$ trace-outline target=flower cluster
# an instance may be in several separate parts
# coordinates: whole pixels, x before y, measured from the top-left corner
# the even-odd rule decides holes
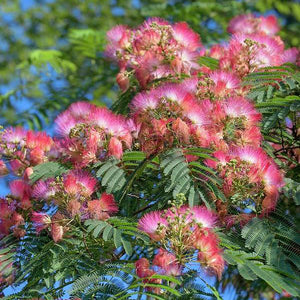
[[[261,116],[247,99],[241,96],[235,94],[233,88],[228,88],[230,97],[214,98],[215,99],[202,98],[204,90],[202,85],[203,81],[195,79],[188,79],[179,84],[172,83],[163,85],[157,88],[142,92],[135,97],[131,104],[132,117],[139,129],[137,135],[143,151],[149,154],[160,152],[166,148],[170,148],[177,144],[182,147],[193,146],[207,147],[219,150],[227,150],[233,146],[254,145],[258,147],[261,141],[261,134],[258,126]],[[231,74],[223,71],[215,71],[211,76],[217,82],[216,85],[223,85],[220,78],[225,77],[222,82],[225,82],[226,77],[233,78]]]
[[[59,242],[69,231],[71,224],[89,219],[106,220],[119,210],[113,195],[107,194],[95,177],[94,164],[105,161],[110,157],[121,160],[124,151],[141,150],[148,156],[154,156],[174,147],[188,148],[205,147],[211,150],[216,160],[206,159],[205,164],[216,171],[224,181],[220,187],[228,201],[215,200],[217,210],[216,214],[202,206],[188,207],[182,201],[163,211],[148,212],[139,221],[139,229],[145,232],[159,248],[151,263],[144,257],[136,262],[136,273],[146,283],[161,283],[161,279],[150,277],[156,274],[179,276],[183,274],[192,257],[210,272],[220,277],[224,268],[224,262],[217,237],[213,230],[217,219],[230,226],[238,222],[245,223],[253,217],[245,210],[250,208],[255,214],[265,214],[274,209],[283,183],[282,174],[274,162],[261,148],[262,135],[259,127],[262,116],[247,97],[250,87],[242,84],[243,76],[267,66],[277,66],[287,62],[297,63],[299,51],[293,48],[285,51],[283,42],[276,34],[279,28],[275,17],[257,17],[246,15],[231,20],[228,30],[233,35],[227,45],[215,45],[208,51],[203,50],[199,36],[184,23],[171,24],[161,19],[150,19],[134,30],[122,25],[115,27],[108,32],[109,43],[105,53],[119,63],[120,71],[116,79],[123,92],[128,88],[135,77],[141,86],[129,105],[130,114],[126,117],[117,115],[106,108],[98,107],[87,102],[75,102],[55,119],[55,137],[51,138],[46,133],[29,131],[19,127],[3,129],[0,133],[0,176],[4,176],[11,172],[17,179],[10,181],[10,194],[0,200],[0,238],[12,232],[18,237],[23,237],[28,224],[32,225],[38,234],[42,231],[49,232],[55,242]],[[61,175],[32,182],[31,179],[37,165],[56,161],[70,169]],[[199,64],[197,59],[205,54],[219,60],[219,68],[214,70]],[[198,158],[191,155],[186,155],[187,162]],[[149,287],[155,294],[161,291]]]
[[[131,29],[125,26],[121,25],[112,28],[107,34],[109,43],[106,50],[107,55],[117,62],[120,68],[120,71],[117,77],[117,81],[121,89],[125,90],[129,87],[130,81],[130,75],[134,74],[142,87],[146,87],[149,82],[166,77],[177,77],[182,74],[186,74],[190,75],[195,74],[200,67],[197,63],[197,59],[201,54],[200,50],[202,46],[199,35],[196,33],[184,22],[172,24],[164,20],[157,18],[153,18],[146,21],[136,29]]]
[[[26,130],[20,127],[14,128],[8,128],[1,132],[0,133],[0,154],[8,158],[10,162],[9,165],[11,170],[14,174],[18,176],[22,175],[27,168],[28,168],[47,161],[49,156],[51,156],[51,149],[53,145],[53,139],[43,132],[35,132],[30,130]],[[4,175],[8,173],[7,167],[4,162],[5,161],[0,160],[0,175]]]
[[[299,50],[296,48],[284,49],[284,44],[280,37],[275,35],[279,30],[277,20],[274,16],[262,17],[256,17],[250,14],[248,15],[241,15],[231,20],[227,31],[233,34],[227,46],[223,46],[217,45],[212,47],[210,51],[210,56],[219,59],[220,68],[224,70],[233,70],[238,76],[242,77],[263,67],[274,66],[278,66],[287,62],[299,64]]]
[[[139,222],[138,228],[148,234],[152,241],[161,246],[152,262],[152,270],[148,261],[144,258],[137,261],[136,266],[137,275],[142,278],[149,277],[156,273],[160,274],[176,276],[183,275],[185,265],[191,262],[191,258],[197,254],[197,261],[212,274],[216,274],[220,278],[224,267],[224,263],[217,236],[212,230],[216,223],[216,215],[204,206],[198,206],[190,207],[180,204],[176,204],[166,210],[149,212],[142,217]],[[146,278],[146,282],[156,279]]]
[[[217,151],[214,155],[218,160],[217,162],[210,160],[206,161],[208,165],[218,170],[220,175],[224,179],[223,190],[230,204],[237,205],[240,209],[251,208],[256,212],[266,213],[274,209],[279,195],[278,191],[283,185],[283,177],[273,160],[260,148],[254,148],[250,146],[245,147],[235,148],[228,152]],[[228,215],[227,207],[219,201],[221,215],[229,216]],[[233,217],[230,215],[229,219]]]
[[[39,181],[33,186],[32,197],[38,201],[45,201],[59,208],[58,212],[54,214],[51,218],[46,213],[40,212],[33,212],[31,219],[35,227],[37,232],[50,227],[53,239],[57,242],[63,237],[63,233],[68,230],[68,224],[75,218],[82,220],[90,219],[105,220],[109,218],[111,214],[116,213],[118,209],[113,196],[109,194],[103,193],[99,199],[96,199],[92,196],[96,190],[97,180],[86,171],[78,170],[71,170],[60,178],[56,179],[51,179],[44,181]]]
[[[252,14],[248,14],[246,15],[240,15],[235,17],[230,21],[227,29],[229,33],[233,34],[238,33],[250,34],[255,33],[266,34],[264,35],[274,36],[280,29],[278,22],[275,16],[271,15],[267,16],[262,16],[256,17]]]
[[[59,115],[55,121],[57,133],[63,138],[58,141],[60,154],[68,161],[71,161],[77,167],[84,167],[93,162],[105,159],[108,155],[121,159],[124,149],[129,149],[132,144],[132,138],[129,127],[124,117],[115,114],[106,108],[100,108],[87,102],[76,102],[70,106],[67,110]]]
[[[53,240],[57,242],[62,239],[64,232],[68,231],[68,225],[75,219],[82,221],[88,219],[106,220],[113,214],[117,212],[118,208],[113,196],[104,192],[98,200],[93,195],[97,187],[97,181],[89,172],[80,170],[72,170],[60,177],[52,178],[45,180],[40,180],[31,186],[28,181],[22,180],[15,180],[10,183],[11,194],[4,199],[0,199],[0,205],[1,209],[0,214],[0,236],[5,236],[12,230],[17,237],[25,236],[25,232],[21,225],[24,225],[24,220],[31,220],[35,228],[37,233],[49,227]],[[49,208],[54,206],[58,208],[57,212],[50,217],[45,210],[45,206]]]
[[[75,141],[68,137],[53,139],[42,132],[35,132],[18,127],[5,129],[0,134],[0,153],[8,162],[7,166],[1,159],[1,175],[6,175],[9,171],[21,178],[10,181],[10,194],[0,200],[0,237],[6,236],[12,231],[16,237],[22,237],[26,233],[24,229],[25,222],[31,220],[38,233],[44,229],[49,228],[54,241],[58,241],[63,237],[63,233],[67,231],[69,222],[75,219],[84,220],[88,218],[106,220],[112,214],[119,210],[115,202],[113,196],[105,193],[98,199],[92,196],[95,192],[97,187],[97,180],[87,171],[76,169],[77,162],[72,156],[68,154],[64,146],[72,141],[75,146]],[[75,168],[62,176],[45,180],[40,180],[32,185],[30,178],[33,172],[33,167],[42,163],[58,159],[64,162],[73,162]],[[74,103],[62,116],[66,116],[71,111],[78,116],[78,125],[80,121],[79,116],[83,116],[86,112],[83,107],[88,107],[96,113],[101,110],[87,103]],[[109,155],[115,155],[115,149],[111,130],[110,139],[108,143]],[[123,136],[116,134],[117,128],[114,134],[120,139],[126,140],[126,134],[128,134],[127,140],[131,143],[131,136],[128,130],[118,132],[125,132]],[[49,217],[47,211],[53,206],[58,208],[56,213]],[[113,116],[108,122],[118,117],[106,110],[108,116]],[[120,118],[120,123],[125,124],[124,120]],[[103,141],[98,140],[96,147]],[[79,161],[83,154],[78,154]],[[73,122],[70,117],[69,126]],[[117,151],[122,152],[122,143],[121,148]],[[67,127],[67,121],[63,124]]]

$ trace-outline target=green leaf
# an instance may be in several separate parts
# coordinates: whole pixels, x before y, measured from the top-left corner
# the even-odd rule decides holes
[[[122,238],[121,231],[119,229],[115,228],[113,230],[114,243],[117,249],[118,248],[122,246],[121,236]]]
[[[112,236],[113,232],[113,227],[109,224],[108,223],[103,232],[103,237],[104,241],[108,241]]]
[[[203,56],[198,59],[198,62],[200,66],[205,66],[211,69],[211,70],[215,70],[219,68],[219,62],[218,60],[211,57],[209,57]]]
[[[32,184],[41,179],[41,180],[45,180],[49,178],[51,178],[62,175],[62,174],[67,172],[69,169],[64,165],[58,162],[46,162],[33,167],[33,172],[31,176],[30,174],[30,180]]]
[[[121,237],[121,242],[127,255],[131,256],[132,254],[132,247],[130,242],[123,237]]]

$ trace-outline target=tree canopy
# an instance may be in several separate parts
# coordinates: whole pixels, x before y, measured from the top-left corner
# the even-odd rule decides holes
[[[22,1],[12,0],[1,3],[0,22],[1,54],[0,113],[0,180],[10,188],[8,192],[0,193],[0,286],[4,299],[227,299],[280,299],[300,297],[299,254],[299,168],[299,86],[299,25],[300,7],[297,1],[260,0],[254,1],[118,1],[40,0]]]

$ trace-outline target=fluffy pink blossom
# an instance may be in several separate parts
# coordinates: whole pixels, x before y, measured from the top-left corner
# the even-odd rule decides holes
[[[71,170],[64,178],[64,182],[63,180],[65,190],[69,195],[77,197],[84,196],[82,197],[87,197],[91,196],[94,192],[96,187],[97,182],[96,178],[92,177],[90,173],[86,171],[80,170]]]
[[[189,27],[187,23],[183,22],[178,22],[180,23],[176,23],[172,26],[173,32],[173,36],[176,41],[186,49],[189,49],[190,51],[194,51],[202,47],[201,41],[200,40],[200,36],[196,33],[190,28]]]
[[[274,15],[264,16],[255,17],[253,14],[248,14],[246,15],[241,15],[237,16],[231,20],[227,29],[229,33],[233,34],[238,33],[250,34],[255,33],[261,33],[272,36],[276,34],[279,30],[280,29],[278,23],[277,19]]]
[[[218,70],[214,71],[209,74],[209,78],[214,81],[214,82],[216,86],[216,90],[218,90],[224,88],[232,90],[237,89],[240,85],[240,79],[233,73],[221,70]]]
[[[24,140],[26,136],[26,131],[25,129],[21,127],[17,127],[13,128],[14,127],[8,127],[4,132],[1,137],[2,141],[6,143],[10,146],[12,145],[10,144],[16,144],[20,143],[21,145],[25,143]]]
[[[254,105],[242,97],[230,97],[226,102],[225,101],[223,106],[225,112],[227,116],[234,118],[245,118],[246,122],[245,126],[247,127],[255,125],[259,124],[258,123],[261,119],[261,114],[255,109]]]
[[[41,212],[32,212],[31,220],[33,223],[36,229],[37,233],[39,233],[44,229],[50,226],[51,222],[51,218],[48,215],[48,214]]]
[[[203,227],[208,228],[212,228],[214,227],[216,223],[217,217],[211,210],[209,210],[204,206],[195,206],[191,208],[190,207],[192,219],[195,221],[195,222]]]
[[[106,50],[107,55],[118,63],[120,70],[118,77],[118,83],[123,91],[128,87],[128,77],[124,74],[130,74],[136,77],[142,88],[146,88],[148,84],[155,80],[170,76],[175,78],[180,74],[186,74],[191,75],[197,72],[200,68],[197,62],[198,57],[201,55],[200,49],[202,46],[199,35],[191,29],[187,24],[183,22],[171,24],[164,20],[156,18],[153,18],[146,21],[136,29],[132,30],[124,26],[120,25],[116,26],[107,33],[108,43]]]
[[[135,265],[136,271],[137,276],[141,278],[145,278],[143,281],[143,283],[148,284],[146,283],[153,284],[160,284],[162,283],[162,279],[154,278],[148,278],[151,277],[153,275],[157,274],[154,270],[150,269],[150,265],[149,261],[145,258],[140,258],[140,259],[136,261]],[[154,288],[150,286],[147,286],[145,290],[150,291],[154,293],[160,294],[161,291],[160,288]]]
[[[33,187],[32,192],[32,196],[40,200],[46,200],[50,199],[55,195],[56,189],[54,185],[54,181],[53,179],[49,179],[45,181],[41,180],[37,181]]]
[[[68,109],[57,117],[56,121],[56,130],[64,138],[57,141],[60,147],[60,151],[66,159],[72,161],[77,168],[85,167],[91,163],[96,162],[99,157],[104,158],[107,152],[119,158],[124,149],[131,148],[132,142],[132,136],[126,120],[123,116],[116,115],[106,108],[101,108],[86,102],[78,102],[72,104]],[[111,144],[108,142],[112,139]]]
[[[113,214],[117,212],[118,211],[118,207],[114,199],[113,195],[109,194],[103,193],[100,199],[88,201],[88,210],[91,217],[97,219],[101,220],[105,220],[109,218],[111,214]]]
[[[19,206],[24,209],[29,209],[32,205],[32,204],[30,200],[31,192],[31,188],[29,184],[22,180],[13,180],[15,181],[11,181],[9,185],[11,191],[11,195],[19,201]]]
[[[163,217],[162,216],[161,212],[157,211],[153,211],[144,215],[139,221],[138,226],[139,230],[146,232],[150,237],[152,239],[155,241],[160,241],[164,236],[166,227],[168,224],[167,220]]]
[[[148,271],[150,267],[150,265],[149,261],[145,258],[139,258],[141,259],[137,260],[135,264],[136,270],[137,275],[141,278],[148,277],[149,275]]]
[[[238,76],[242,77],[248,74],[248,73],[257,71],[259,68],[271,66],[278,66],[283,63],[284,45],[280,37],[273,37],[260,33],[249,34],[237,33],[231,39],[228,45],[220,57],[220,68],[226,70],[233,70]]]
[[[51,235],[52,237],[54,242],[57,243],[61,240],[62,240],[64,232],[64,230],[63,226],[58,223],[55,222],[51,224]]]
[[[294,47],[289,49],[288,49],[284,51],[282,58],[283,63],[294,63],[298,65],[299,67],[300,63],[300,52],[298,48]]]
[[[178,276],[182,274],[182,266],[178,263],[175,255],[161,248],[160,248],[158,252],[155,256],[152,262],[153,265],[158,267],[161,269],[162,273],[167,275],[174,276]]]

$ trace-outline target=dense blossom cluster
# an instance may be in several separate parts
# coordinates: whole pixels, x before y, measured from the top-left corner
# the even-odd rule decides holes
[[[78,102],[73,104],[64,112],[58,116],[55,122],[57,132],[63,138],[58,140],[60,153],[66,160],[74,163],[76,167],[84,167],[93,162],[104,159],[108,156],[114,156],[119,159],[122,158],[123,150],[131,148],[132,142],[132,137],[130,131],[130,127],[123,116],[116,115],[106,108],[100,108],[86,102]]]
[[[9,168],[14,174],[20,178],[9,182],[10,194],[4,198],[0,200],[0,237],[8,235],[12,230],[16,237],[21,237],[25,235],[24,225],[26,221],[31,220],[38,233],[42,230],[49,228],[54,241],[58,241],[63,237],[63,233],[68,230],[67,224],[76,217],[82,220],[89,219],[89,218],[103,220],[108,219],[110,214],[117,212],[118,208],[112,195],[103,193],[99,199],[93,196],[97,189],[97,180],[87,171],[75,168],[66,173],[60,177],[43,180],[39,180],[33,184],[30,182],[30,176],[33,172],[33,167],[41,163],[58,159],[66,162],[65,138],[53,140],[44,133],[37,133],[19,128],[9,128],[1,132],[0,139],[0,152],[9,162]],[[88,103],[80,103],[70,106],[71,111],[76,106],[79,112],[83,106],[88,107]],[[50,217],[47,212],[53,206],[58,208],[55,214]],[[6,174],[7,167],[2,160],[3,164],[3,174]],[[69,161],[74,163],[74,168],[78,164],[70,156]]]
[[[179,84],[169,83],[138,94],[133,100],[131,104],[131,110],[133,114],[133,118],[138,126],[139,130],[137,134],[142,147],[142,150],[149,154],[177,145],[184,146],[196,146],[207,147],[220,150],[227,150],[233,146],[239,146],[252,145],[259,146],[261,141],[261,134],[258,126],[261,116],[256,110],[252,104],[242,96],[234,95],[233,88],[228,88],[230,97],[225,96],[219,99],[211,98],[202,99],[203,91],[202,80],[188,79]],[[210,76],[221,86],[220,77],[224,77],[223,82],[225,83],[227,77],[231,77],[231,75],[222,71],[216,71]]]
[[[224,179],[223,186],[224,193],[230,203],[238,206],[239,210],[252,207],[254,211],[260,211],[264,213],[274,209],[279,195],[279,191],[283,184],[283,180],[282,176],[273,160],[260,148],[256,148],[248,146],[241,148],[233,148],[230,152],[216,151],[214,155],[219,161],[208,160],[206,164],[219,171],[220,176]],[[228,216],[228,205],[224,205],[221,201],[217,201],[219,208],[219,216],[225,216],[228,225],[238,216]]]
[[[274,162],[261,148],[262,136],[259,127],[261,116],[250,100],[245,98],[250,88],[241,84],[242,78],[249,73],[257,71],[260,67],[277,66],[287,62],[298,63],[299,53],[297,49],[284,50],[284,44],[276,34],[279,25],[274,17],[256,17],[247,14],[232,20],[227,31],[233,34],[227,45],[215,45],[209,50],[204,49],[197,34],[190,29],[186,23],[171,24],[158,18],[150,19],[134,30],[122,25],[115,27],[108,32],[109,44],[105,52],[121,67],[116,80],[123,91],[128,89],[132,79],[136,78],[139,84],[140,92],[134,96],[129,106],[130,114],[126,117],[115,114],[106,108],[101,108],[86,102],[76,102],[57,117],[55,124],[56,134],[53,139],[45,133],[18,128],[6,128],[0,134],[0,176],[10,173],[20,178],[10,181],[10,194],[0,200],[0,238],[12,232],[19,238],[25,235],[25,224],[32,224],[38,234],[44,230],[49,232],[55,242],[59,242],[68,230],[69,224],[75,220],[80,222],[87,219],[105,220],[119,211],[113,195],[105,193],[91,168],[95,163],[104,161],[111,157],[122,159],[123,151],[142,150],[147,156],[158,155],[172,147],[205,147],[211,149],[216,160],[206,160],[207,166],[215,169],[223,180],[222,189],[227,199],[227,203],[215,198],[216,214],[201,206],[190,208],[182,204],[163,211],[156,211],[145,214],[139,221],[139,229],[147,233],[153,242],[159,244],[159,249],[152,261],[152,268],[147,258],[141,258],[136,264],[137,275],[147,283],[159,283],[160,279],[149,278],[154,274],[181,275],[191,256],[197,256],[197,260],[212,273],[221,276],[224,264],[217,236],[213,231],[218,216],[222,225],[232,226],[237,222],[247,222],[253,215],[245,212],[245,208],[252,208],[255,213],[264,214],[275,208],[280,189],[283,185],[282,174]],[[71,169],[62,175],[34,182],[30,180],[36,165],[57,160]],[[219,60],[219,69],[213,70],[197,63],[203,54]],[[196,160],[195,156],[187,155],[187,161]],[[0,284],[4,281],[0,275]]]
[[[132,29],[122,25],[112,28],[107,35],[109,43],[106,50],[108,56],[118,63],[120,71],[117,77],[117,81],[122,90],[126,90],[130,84],[130,79],[133,75],[144,89],[151,81],[163,78],[177,78],[181,76],[194,76],[200,71],[206,72],[207,68],[200,67],[197,63],[199,58],[209,52],[209,56],[219,60],[220,69],[234,72],[237,76],[241,77],[262,67],[273,66],[278,66],[286,62],[299,63],[299,52],[297,48],[284,49],[284,44],[280,37],[275,35],[279,30],[279,26],[275,16],[259,17],[249,14],[239,16],[231,20],[227,31],[233,35],[227,45],[215,45],[208,51],[202,46],[199,36],[189,28],[186,23],[179,23],[171,24],[164,20],[157,18],[153,18],[146,21],[138,28]]]
[[[184,22],[172,24],[164,20],[157,18],[153,18],[146,21],[136,29],[132,30],[126,26],[120,25],[113,28],[106,34],[109,42],[106,51],[108,56],[117,62],[120,68],[120,71],[117,77],[117,81],[122,90],[126,90],[129,86],[130,82],[130,75],[134,74],[142,87],[146,87],[148,83],[154,80],[166,77],[175,77],[183,74],[190,75],[195,74],[200,68],[197,61],[202,52],[202,46],[199,35],[196,33]]]
[[[139,229],[147,233],[153,241],[161,246],[154,258],[152,262],[153,269],[150,269],[148,260],[141,258],[136,264],[137,275],[142,278],[148,277],[156,273],[175,276],[180,276],[183,272],[185,264],[191,262],[191,258],[197,254],[197,261],[211,273],[216,274],[220,277],[224,268],[224,262],[219,245],[218,239],[212,229],[216,224],[216,215],[203,206],[195,206],[191,208],[185,205],[175,205],[164,211],[155,211],[145,214],[139,221]],[[147,282],[152,279],[145,279]]]

